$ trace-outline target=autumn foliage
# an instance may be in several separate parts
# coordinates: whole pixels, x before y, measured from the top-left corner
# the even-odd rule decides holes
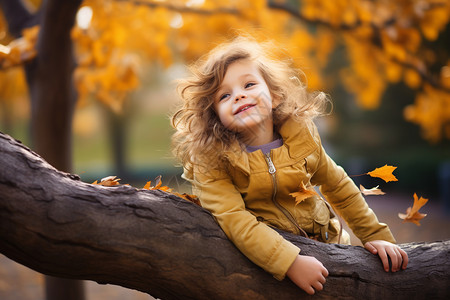
[[[94,98],[119,113],[128,95],[140,87],[142,69],[156,64],[167,67],[176,63],[190,63],[220,42],[238,32],[248,32],[262,39],[269,37],[283,45],[286,56],[293,57],[296,64],[306,73],[309,88],[327,90],[339,80],[329,77],[324,71],[327,67],[330,57],[336,49],[345,49],[348,64],[340,69],[339,77],[346,89],[355,95],[360,106],[367,109],[378,108],[383,93],[390,84],[403,82],[416,93],[416,100],[404,109],[404,119],[421,125],[425,139],[432,141],[450,137],[450,61],[447,49],[438,42],[449,22],[450,14],[450,2],[445,0],[397,1],[338,0],[334,1],[310,0],[295,1],[271,0],[243,1],[177,0],[160,1],[150,0],[131,1],[117,0],[85,0],[78,13],[77,23],[72,32],[72,38],[76,46],[77,67],[74,78],[79,95],[80,104]],[[7,68],[24,63],[34,57],[33,46],[36,42],[37,28],[22,32],[24,36],[14,41],[6,34],[7,28],[4,19],[0,17],[0,65],[8,73]],[[30,1],[39,7],[41,1]]]

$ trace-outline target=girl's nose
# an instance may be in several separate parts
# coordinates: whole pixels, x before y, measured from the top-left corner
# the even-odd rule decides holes
[[[248,97],[244,94],[241,94],[237,96],[236,95],[235,102],[237,102],[243,99],[247,98]]]

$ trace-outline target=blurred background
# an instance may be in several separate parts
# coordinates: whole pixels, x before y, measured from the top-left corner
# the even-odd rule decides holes
[[[161,174],[163,184],[181,192],[189,192],[189,186],[180,179],[181,170],[170,153],[170,137],[173,132],[169,119],[179,103],[176,91],[176,79],[187,75],[186,67],[218,44],[240,34],[249,34],[259,40],[273,39],[277,45],[273,53],[281,59],[292,59],[292,63],[304,73],[303,79],[311,91],[324,90],[333,101],[333,113],[317,120],[326,151],[351,175],[363,174],[386,164],[398,166],[394,173],[399,182],[385,182],[368,176],[354,177],[355,182],[369,188],[380,185],[386,196],[368,196],[367,200],[382,222],[388,222],[399,243],[436,240],[450,239],[450,3],[445,0],[390,1],[348,0],[325,1],[313,0],[244,1],[172,0],[90,0],[80,1],[0,0],[0,131],[22,141],[59,169],[78,174],[84,182],[89,182],[113,175],[138,188]],[[44,277],[0,255],[0,299],[45,299]],[[148,295],[122,288],[87,282],[85,297],[89,299],[149,299]],[[412,205],[414,193],[430,200],[420,211],[429,215],[418,226],[403,222],[396,215]]]

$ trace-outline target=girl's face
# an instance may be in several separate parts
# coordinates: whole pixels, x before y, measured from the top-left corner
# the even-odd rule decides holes
[[[222,123],[227,129],[240,133],[247,145],[259,145],[273,141],[273,124],[272,113],[273,103],[271,94],[265,81],[255,63],[250,60],[243,59],[234,62],[229,65],[224,77],[223,81],[214,97],[214,108]]]

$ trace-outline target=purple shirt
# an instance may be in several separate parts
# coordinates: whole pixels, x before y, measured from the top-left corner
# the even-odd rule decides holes
[[[248,152],[253,152],[259,150],[260,150],[265,154],[269,153],[271,150],[282,146],[283,144],[283,140],[284,139],[280,138],[268,143],[263,145],[257,146],[246,146],[247,153]]]

